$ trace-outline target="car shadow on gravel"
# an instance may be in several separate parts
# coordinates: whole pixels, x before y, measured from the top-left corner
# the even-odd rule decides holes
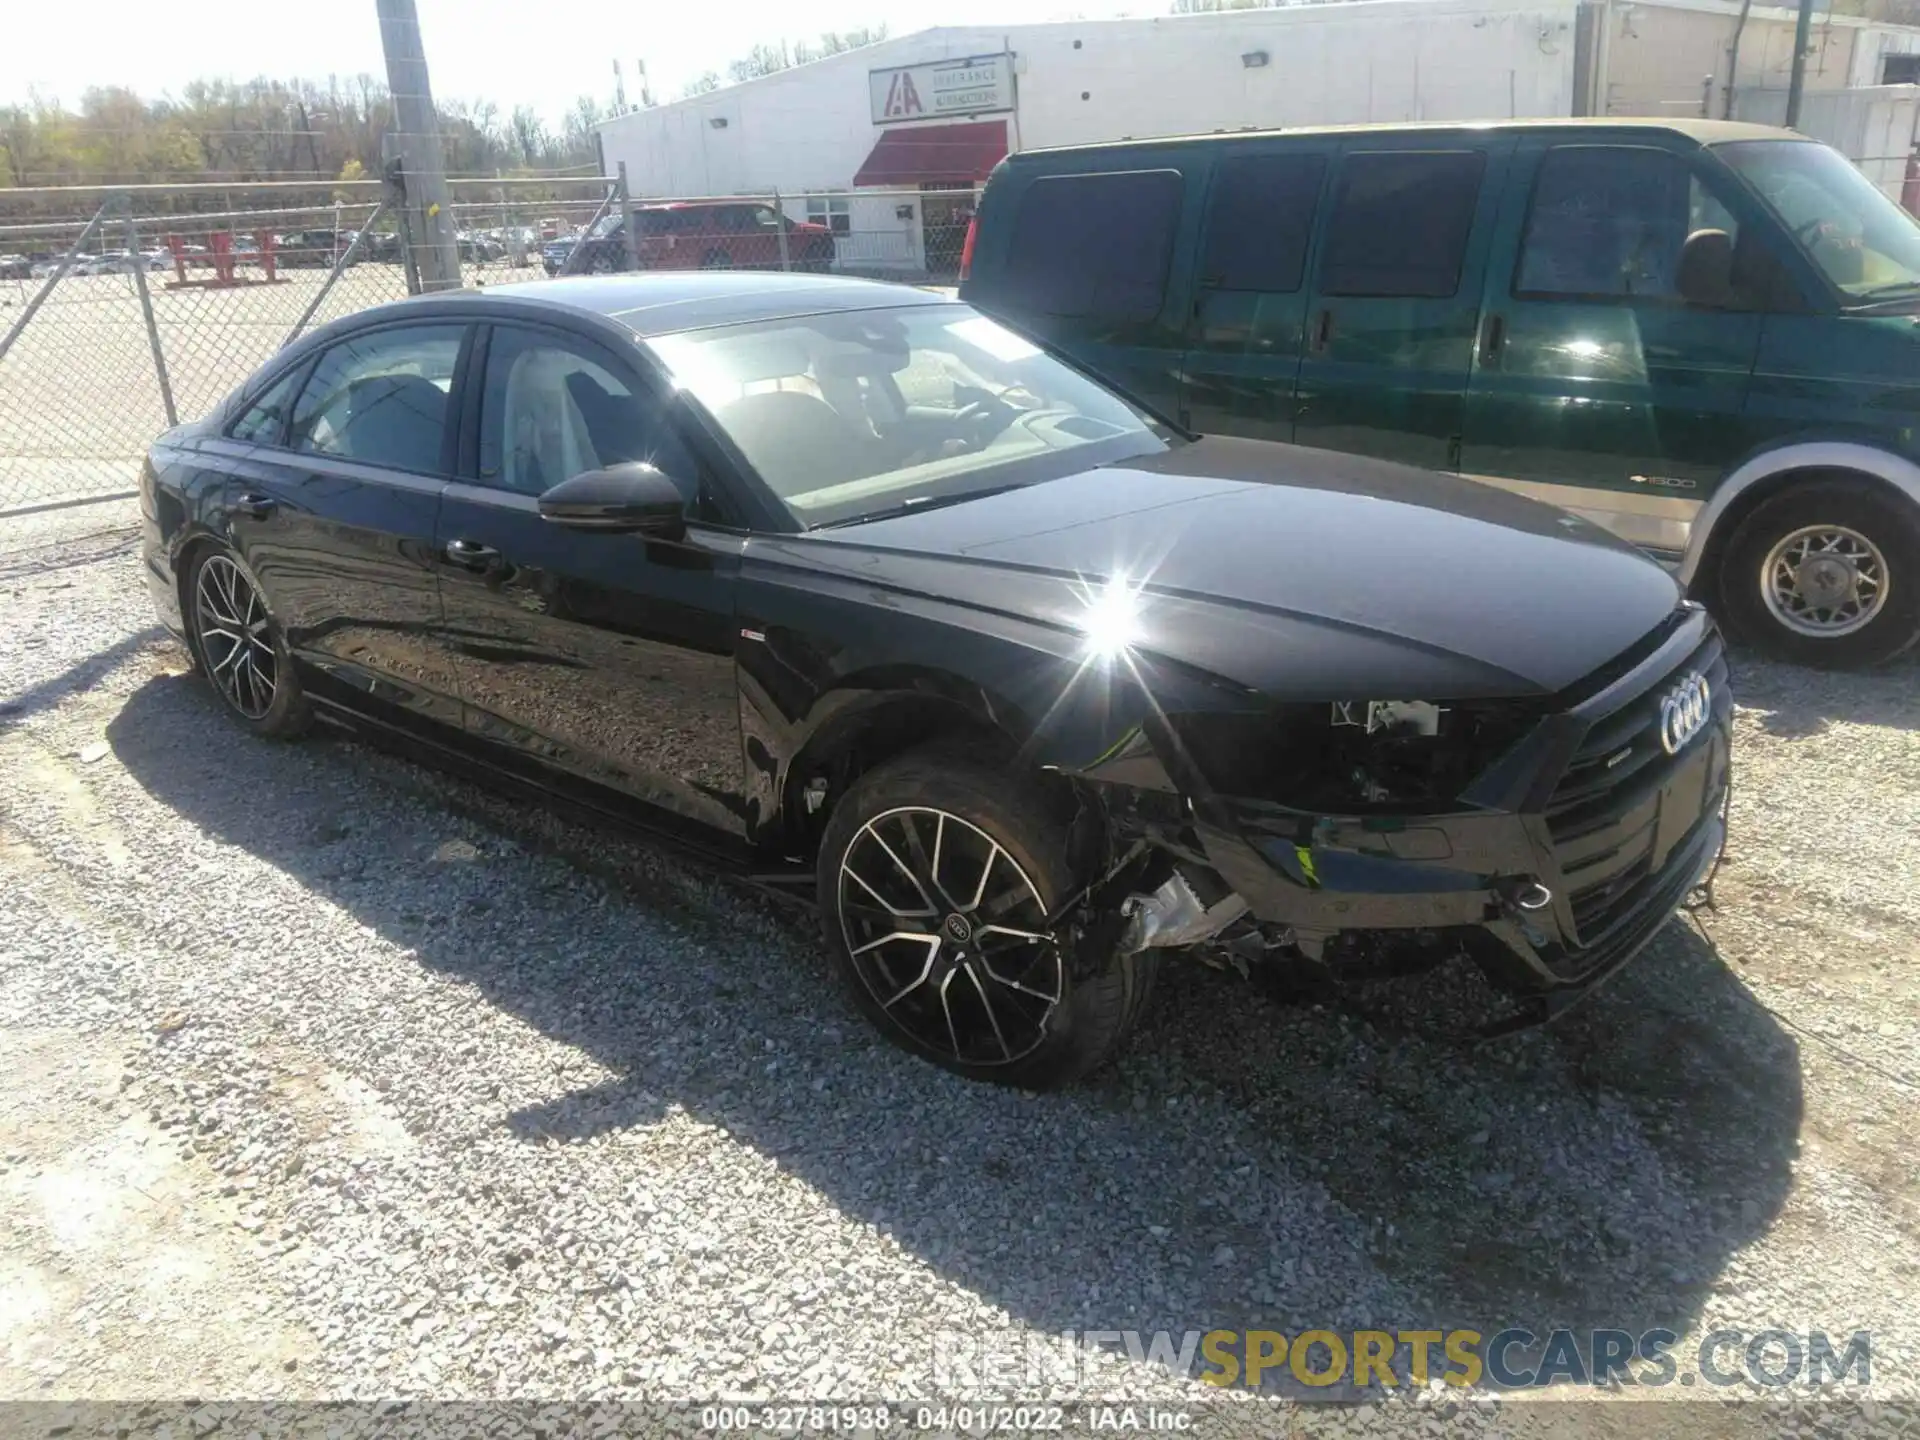
[[[677,1106],[752,1146],[953,1283],[1039,1330],[1307,1328],[1688,1327],[1738,1251],[1766,1232],[1788,1195],[1803,1106],[1798,1047],[1693,930],[1677,920],[1631,968],[1555,1027],[1476,1047],[1425,1033],[1424,1019],[1450,1008],[1457,978],[1444,971],[1396,986],[1383,1009],[1281,1001],[1237,978],[1171,960],[1143,1031],[1119,1065],[1070,1092],[1037,1097],[959,1081],[874,1039],[833,990],[809,923],[655,854],[341,742],[276,747],[238,737],[196,680],[161,676],[134,693],[106,732],[120,763],[153,795],[219,840],[248,850],[508,1013],[592,1057],[618,1078],[516,1110],[502,1121],[533,1144],[652,1125]],[[486,825],[470,864],[433,863],[453,822],[448,809]]]

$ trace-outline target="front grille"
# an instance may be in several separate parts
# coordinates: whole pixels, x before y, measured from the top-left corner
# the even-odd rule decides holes
[[[1656,871],[1653,856],[1663,822],[1671,836],[1676,816],[1661,817],[1663,792],[1684,766],[1698,763],[1703,747],[1724,747],[1725,718],[1731,709],[1723,642],[1712,632],[1686,658],[1593,722],[1554,789],[1545,811],[1577,946],[1583,949],[1605,945],[1668,886],[1669,872],[1691,847],[1674,843],[1663,867]],[[1675,756],[1668,755],[1660,739],[1660,703],[1680,677],[1696,670],[1706,677],[1713,694],[1713,720]],[[1700,814],[1681,817],[1690,836],[1702,815],[1718,807],[1724,783],[1724,761],[1710,752],[1706,763],[1715,767],[1705,780]]]

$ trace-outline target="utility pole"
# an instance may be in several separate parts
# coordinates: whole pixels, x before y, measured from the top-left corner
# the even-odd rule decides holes
[[[1786,104],[1785,127],[1792,129],[1799,125],[1804,88],[1807,54],[1810,47],[1811,20],[1814,0],[1800,0],[1797,19],[1788,93]]]
[[[402,161],[406,193],[407,235],[413,246],[423,292],[460,288],[457,235],[445,178],[442,148],[414,0],[376,0],[395,124],[392,147]]]

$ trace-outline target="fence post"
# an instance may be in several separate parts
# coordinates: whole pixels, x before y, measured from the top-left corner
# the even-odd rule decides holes
[[[4,336],[0,338],[0,359],[3,359],[17,338],[96,232],[100,229],[106,217],[118,201],[109,198],[98,210],[46,280],[42,287],[28,303]]]
[[[365,246],[373,227],[382,217],[387,208],[387,202],[383,199],[376,207],[363,226],[359,227],[351,244],[337,257],[329,274],[317,293],[304,310],[282,344],[289,344],[298,337],[326,299],[344,272],[354,261]]]
[[[126,221],[127,245],[161,395],[163,410],[169,429],[180,423],[146,276],[146,263],[139,244],[137,229],[129,200]]]
[[[622,228],[629,271],[637,271],[640,267],[640,243],[629,183],[626,161],[619,161],[616,181],[622,218]]]
[[[579,273],[579,263],[587,240],[592,237],[593,232],[621,195],[621,188],[617,179],[609,188],[607,194],[583,229],[579,233],[565,260],[558,272],[562,277]]]
[[[773,206],[778,224],[778,246],[782,271],[791,271],[788,227],[780,191],[776,186],[773,192]]]
[[[408,200],[418,240],[417,267],[423,288],[434,291],[460,289],[462,275],[456,228],[444,172],[443,149],[414,0],[375,0],[393,110],[393,127],[388,131],[405,163],[408,180]]]
[[[406,285],[410,296],[422,293],[421,279],[414,251],[414,238],[412,222],[412,208],[406,202],[406,184],[403,158],[397,153],[389,153],[385,177],[386,187],[384,203],[394,209],[398,221],[397,228]]]

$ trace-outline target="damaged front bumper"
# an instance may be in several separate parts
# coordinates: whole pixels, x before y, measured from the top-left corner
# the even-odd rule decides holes
[[[1500,988],[1524,998],[1517,1024],[1546,1019],[1598,985],[1641,951],[1713,866],[1723,844],[1732,704],[1719,637],[1704,614],[1695,614],[1636,662],[1549,717],[1470,788],[1455,813],[1416,816],[1343,816],[1310,813],[1268,801],[1217,795],[1189,796],[1188,823],[1208,875],[1198,897],[1211,915],[1233,915],[1219,897],[1228,893],[1269,928],[1281,928],[1304,955],[1337,969],[1342,958],[1381,940],[1459,938]],[[1696,730],[1670,749],[1661,709],[1674,689],[1699,681],[1712,697]]]

